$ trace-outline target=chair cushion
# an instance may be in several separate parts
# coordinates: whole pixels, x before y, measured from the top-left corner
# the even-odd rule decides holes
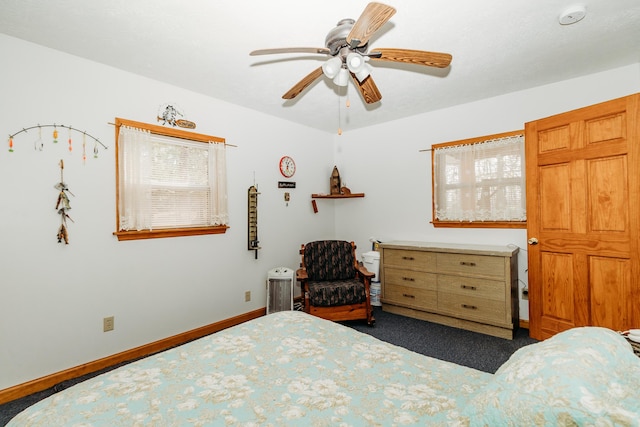
[[[313,306],[331,306],[351,304],[357,304],[366,301],[366,293],[365,286],[361,281],[353,280],[332,281],[314,282],[309,282],[309,292],[310,304]]]
[[[304,250],[304,262],[308,277],[310,281],[337,281],[354,279],[356,276],[355,263],[353,249],[350,243],[346,241],[328,240],[323,241],[316,241],[306,244]]]

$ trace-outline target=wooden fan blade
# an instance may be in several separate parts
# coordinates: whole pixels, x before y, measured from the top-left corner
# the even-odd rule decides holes
[[[306,76],[281,97],[284,99],[293,99],[299,94],[307,87],[310,85],[317,79],[323,75],[322,67],[319,67]]]
[[[354,24],[350,32],[346,38],[347,43],[353,48],[367,44],[371,36],[391,18],[395,14],[396,10],[395,8],[380,3],[372,2],[367,5],[359,18]],[[357,42],[356,46],[352,46],[352,41]]]
[[[292,47],[290,48],[283,48],[265,49],[255,50],[250,53],[251,56],[264,55],[274,54],[291,53],[302,53],[325,54],[330,54],[329,49],[325,48],[301,47]]]
[[[398,62],[442,68],[449,66],[452,60],[452,55],[445,53],[432,52],[416,50],[389,48],[378,48],[374,49],[371,49],[370,53],[379,52],[381,56],[372,55],[370,60],[381,61],[387,61]]]
[[[351,75],[355,85],[358,87],[363,98],[367,104],[372,104],[381,101],[382,97],[371,75],[362,81],[364,82],[359,82],[356,77],[352,72]]]

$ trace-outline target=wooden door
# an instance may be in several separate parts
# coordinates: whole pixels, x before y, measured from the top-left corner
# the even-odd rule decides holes
[[[640,264],[639,260],[640,198],[640,94],[636,94],[525,124],[526,157],[529,282],[530,336],[537,339],[545,339],[561,331],[578,326],[602,326],[617,330],[640,327]]]

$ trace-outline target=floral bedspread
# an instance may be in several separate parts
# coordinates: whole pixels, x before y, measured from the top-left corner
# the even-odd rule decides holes
[[[121,367],[74,386],[39,402],[15,417],[7,426],[219,426],[342,426],[467,425],[470,418],[461,414],[469,400],[493,378],[490,374],[420,355],[384,342],[344,326],[296,311],[287,311],[265,316]]]

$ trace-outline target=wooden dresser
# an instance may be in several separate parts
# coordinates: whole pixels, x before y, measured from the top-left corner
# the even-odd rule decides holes
[[[383,310],[394,313],[508,339],[512,339],[519,322],[517,246],[470,245],[421,242],[398,241],[380,244],[380,254],[381,299]]]

